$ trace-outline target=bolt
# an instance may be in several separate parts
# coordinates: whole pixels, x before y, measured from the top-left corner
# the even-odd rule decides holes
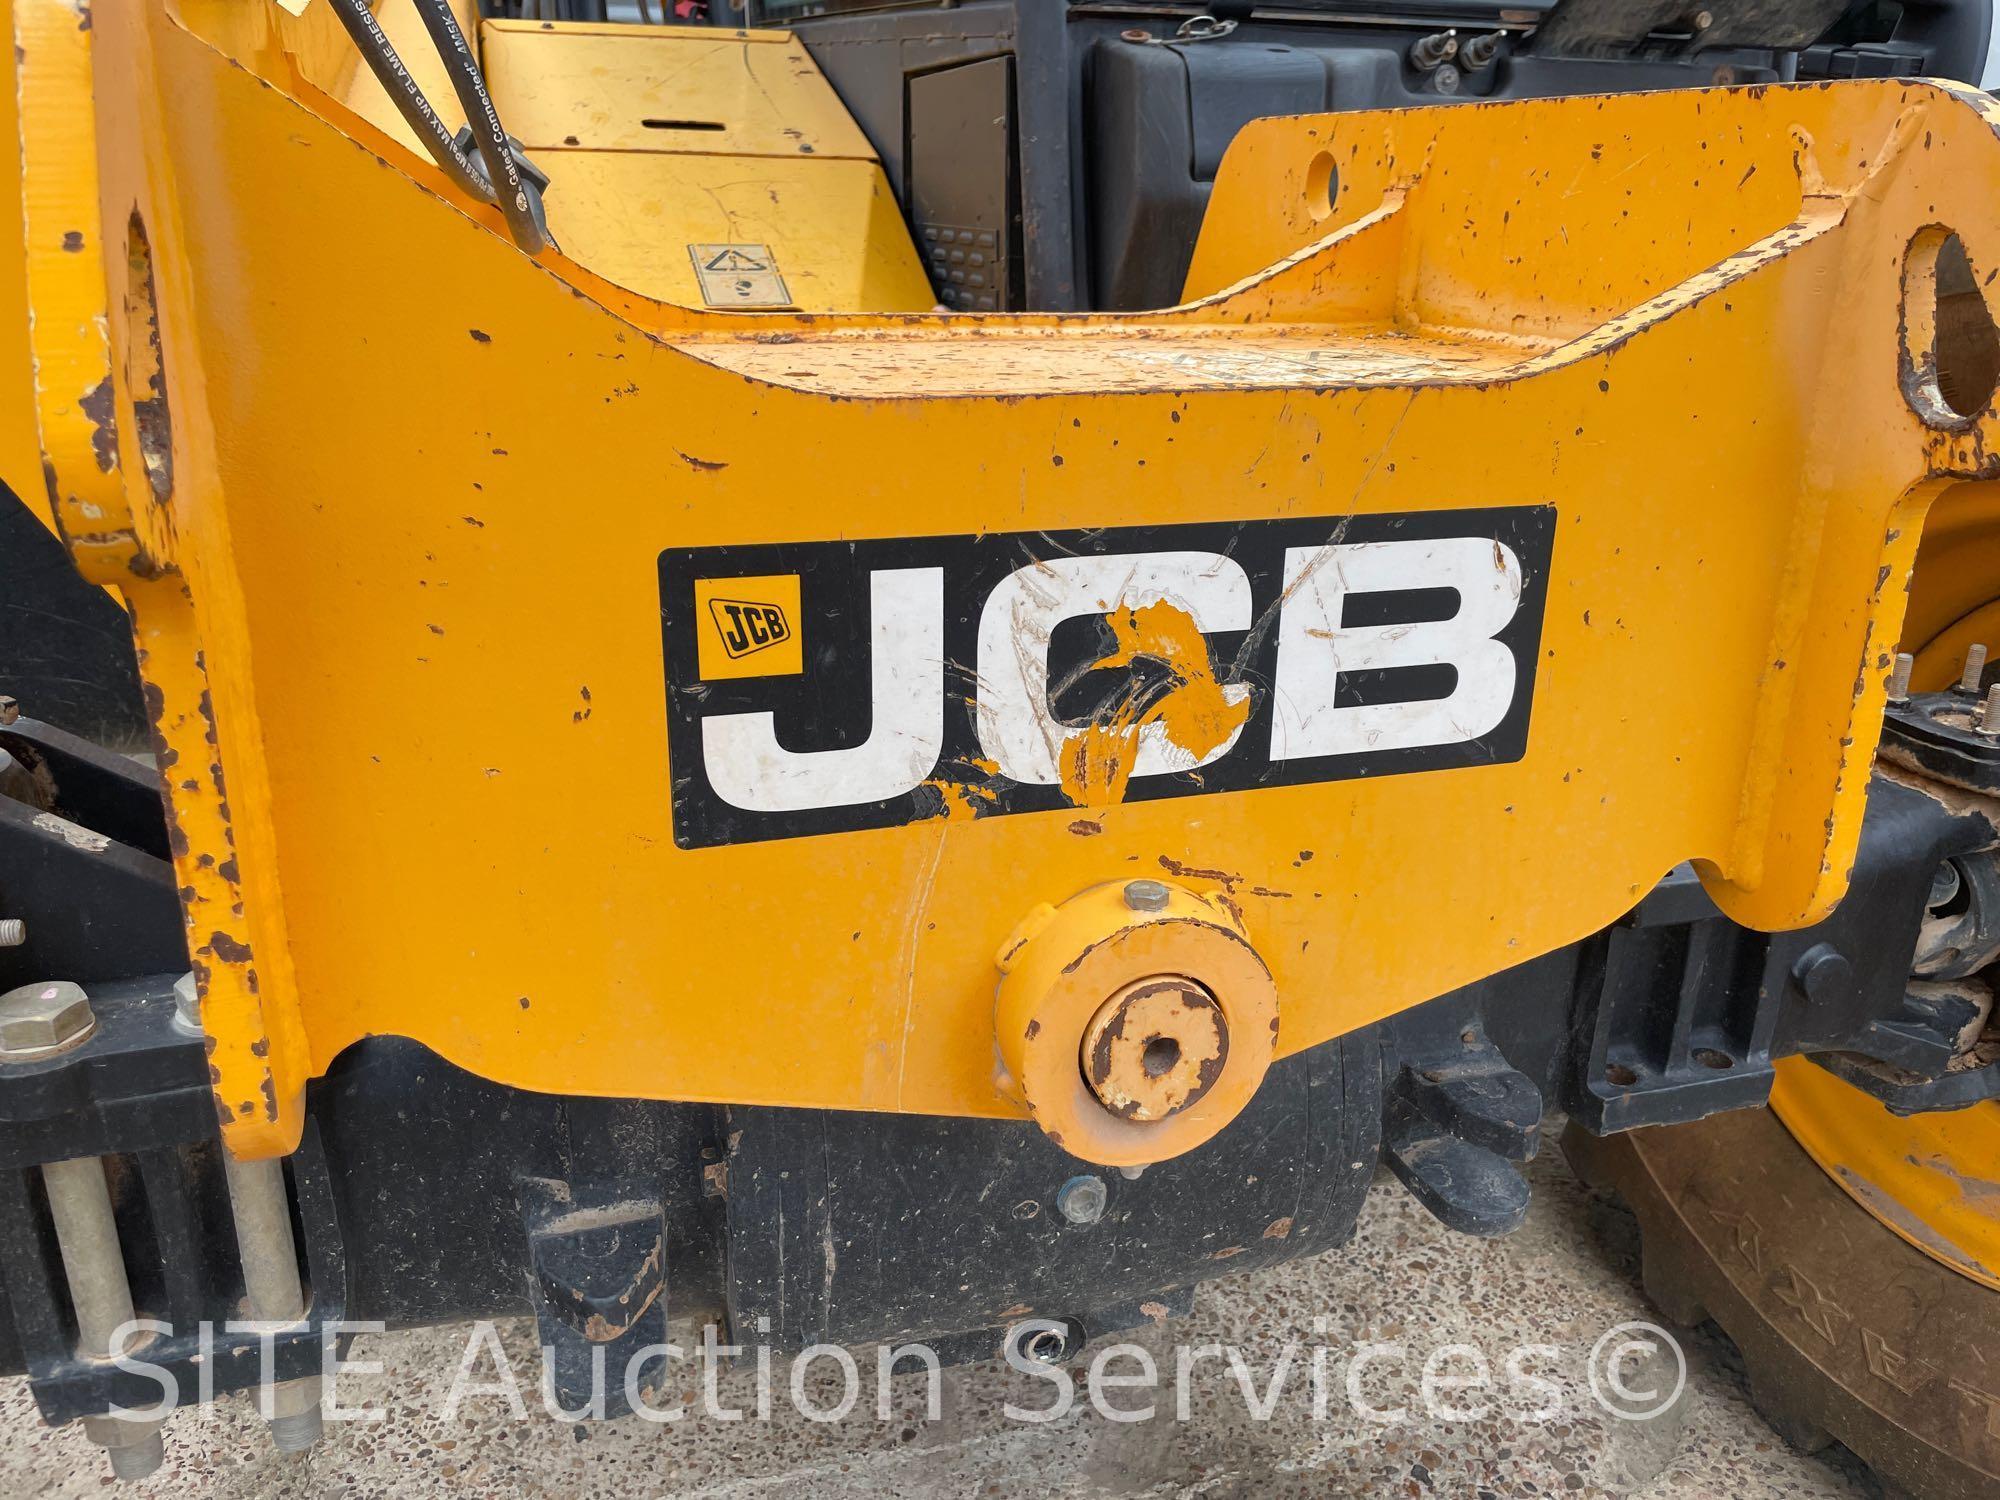
[[[198,987],[193,973],[189,972],[179,977],[173,986],[175,1013],[172,1024],[175,1029],[185,1034],[199,1036],[203,1031]]]
[[[113,1441],[105,1448],[114,1479],[128,1482],[146,1478],[156,1472],[164,1463],[164,1448],[162,1436],[158,1430],[137,1433],[131,1441],[121,1442]]]
[[[1420,70],[1429,70],[1448,60],[1455,55],[1458,49],[1458,43],[1454,31],[1445,31],[1424,36],[1412,45],[1409,56],[1412,66]]]
[[[0,727],[9,726],[15,723],[19,716],[19,708],[17,700],[11,696],[0,695]]]
[[[1908,701],[1911,677],[1915,659],[1908,653],[1899,653],[1895,658],[1888,684],[1888,698],[1890,702],[1900,704]]]
[[[1102,1179],[1094,1175],[1085,1174],[1069,1179],[1059,1189],[1056,1195],[1056,1207],[1067,1221],[1076,1225],[1094,1224],[1102,1218],[1108,1202],[1108,1190]]]
[[[1504,32],[1493,32],[1468,38],[1459,49],[1459,60],[1466,69],[1474,71],[1482,69],[1491,63],[1497,55],[1499,44],[1504,38]]]
[[[103,1162],[94,1156],[46,1163],[41,1168],[45,1197],[56,1234],[77,1335],[76,1355],[95,1362],[130,1354],[151,1336],[133,1334],[134,1307]],[[158,1468],[163,1454],[159,1439],[161,1420],[105,1414],[84,1417],[82,1424],[87,1439],[108,1451],[113,1474],[120,1479],[141,1478]]]
[[[0,919],[0,947],[17,947],[25,944],[27,931],[25,920],[17,918]]]
[[[1124,900],[1129,909],[1136,911],[1153,912],[1164,910],[1169,903],[1170,893],[1166,884],[1155,880],[1141,879],[1129,882],[1124,889]]]
[[[1958,691],[1967,694],[1975,694],[1979,692],[1989,650],[1985,644],[1974,644],[1968,649],[1962,674],[1957,686]]]
[[[95,1028],[95,1018],[84,990],[71,981],[47,981],[10,990],[0,997],[0,1059],[19,1061],[64,1048],[84,1040]]]
[[[1694,26],[1697,31],[1707,30],[1713,23],[1713,17],[1711,12],[1705,10],[1698,13],[1694,18]]]
[[[1984,704],[1978,731],[1984,737],[2000,737],[2000,682],[1996,682],[1988,694]]]
[[[1120,1167],[1120,1174],[1125,1180],[1132,1181],[1140,1180],[1147,1168],[1143,1165]]]
[[[1853,981],[1852,965],[1832,944],[1822,942],[1814,944],[1802,953],[1792,968],[1792,977],[1807,999],[1821,1003],[1829,1002],[1846,990]]]

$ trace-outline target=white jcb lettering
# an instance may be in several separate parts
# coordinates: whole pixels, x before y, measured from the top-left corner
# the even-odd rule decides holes
[[[1177,551],[1122,555],[1057,557],[1014,571],[993,590],[982,609],[978,642],[977,728],[982,749],[1006,778],[1023,785],[1053,785],[1059,782],[1059,760],[1066,741],[1084,732],[1061,723],[1050,704],[1049,643],[1062,620],[1143,607],[1166,600],[1185,611],[1196,629],[1206,633],[1247,630],[1252,622],[1252,590],[1247,574],[1235,560],[1214,552]],[[1171,743],[1159,722],[1143,725],[1132,775],[1142,777],[1193,769],[1220,759],[1235,746],[1236,734],[1199,759]],[[1224,696],[1233,704],[1248,696],[1247,685],[1225,686]]]
[[[1288,548],[1285,557],[1269,754],[1272,762],[1458,743],[1484,735],[1501,723],[1513,699],[1517,669],[1511,650],[1494,638],[1519,608],[1523,586],[1522,566],[1512,549],[1490,538],[1464,537]],[[1336,702],[1336,683],[1343,672],[1443,664],[1456,668],[1457,684],[1444,698],[1344,706]],[[1406,624],[1347,626],[1342,619],[1349,594],[1448,587],[1458,593],[1458,610],[1447,619]]]
[[[912,792],[932,774],[944,746],[944,570],[934,567],[875,571],[870,578],[872,677],[870,734],[864,743],[846,748],[813,752],[790,751],[779,744],[772,712],[721,714],[704,719],[701,726],[704,758],[714,793],[732,806],[765,814],[885,801]]]
[[[1273,764],[1328,756],[1406,750],[1475,740],[1499,727],[1514,699],[1517,679],[1514,652],[1495,638],[1519,610],[1525,580],[1514,549],[1490,537],[1459,537],[1294,547],[1284,553],[1268,753]],[[975,720],[980,749],[1004,778],[1024,787],[1058,785],[1063,748],[1082,731],[1059,720],[1051,701],[1050,641],[1062,621],[1169,603],[1205,636],[1251,630],[1255,612],[1252,581],[1237,560],[1216,551],[1059,556],[1030,564],[1006,576],[984,601],[978,627]],[[701,721],[702,746],[711,786],[723,803],[760,814],[882,803],[914,792],[934,775],[946,745],[944,569],[883,569],[870,574],[871,724],[867,741],[848,748],[799,752],[780,745],[773,712],[723,713]],[[1336,691],[1344,674],[1439,665],[1455,669],[1456,685],[1443,697],[1341,705]],[[1450,589],[1458,602],[1449,618],[1396,624],[1350,624],[1345,617],[1350,595]],[[1241,731],[1198,758],[1170,741],[1161,723],[1148,722],[1141,728],[1133,776],[1158,776],[1209,765],[1232,753]],[[1222,688],[1229,703],[1242,703],[1251,687],[1235,682]]]

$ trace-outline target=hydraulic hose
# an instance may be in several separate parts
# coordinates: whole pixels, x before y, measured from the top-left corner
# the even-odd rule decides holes
[[[528,254],[538,253],[548,242],[533,213],[519,167],[467,41],[447,0],[415,0],[415,7],[430,36],[465,113],[485,171],[483,176],[430,104],[378,22],[368,0],[331,0],[333,9],[370,68],[436,163],[464,193],[500,208],[515,244]]]
[[[548,242],[536,220],[512,147],[483,80],[471,47],[459,24],[448,0],[415,0],[416,8],[438,52],[477,142],[498,204],[517,245],[528,254],[538,253]]]
[[[370,68],[437,164],[460,189],[481,201],[492,202],[497,198],[457,146],[452,132],[444,125],[403,63],[373,13],[369,0],[331,0],[332,8]]]

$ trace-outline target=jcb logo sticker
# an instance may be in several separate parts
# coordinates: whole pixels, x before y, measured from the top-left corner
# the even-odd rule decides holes
[[[697,656],[700,675],[705,681],[797,674],[803,669],[801,649],[795,626],[800,603],[800,579],[797,574],[700,580],[695,583],[695,601],[699,615]]]
[[[1555,522],[1552,507],[1507,508],[1162,527],[670,550],[660,555],[675,840],[688,848],[897,825],[945,814],[995,815],[1508,762],[1524,754]]]

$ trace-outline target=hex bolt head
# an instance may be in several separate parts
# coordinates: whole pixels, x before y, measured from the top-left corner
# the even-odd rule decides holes
[[[1068,1222],[1075,1225],[1094,1224],[1102,1218],[1108,1203],[1108,1190],[1102,1178],[1086,1174],[1069,1179],[1059,1189],[1056,1195],[1056,1208]]]
[[[1149,879],[1140,879],[1128,882],[1124,888],[1124,899],[1128,908],[1135,911],[1156,912],[1164,910],[1170,901],[1170,891],[1164,883]]]
[[[172,1023],[175,1029],[185,1034],[198,1036],[203,1033],[198,985],[193,972],[187,972],[175,981],[173,988],[175,1012]]]
[[[19,1060],[73,1045],[87,1037],[95,1028],[95,1018],[86,993],[79,985],[69,981],[46,981],[14,989],[0,996],[0,1059]]]
[[[1853,982],[1853,971],[1850,962],[1831,943],[1815,943],[1802,954],[1792,968],[1792,977],[1807,999],[1822,1003],[1832,1001]]]
[[[159,1470],[164,1462],[164,1446],[161,1434],[155,1429],[131,1442],[109,1447],[106,1451],[114,1478],[122,1482],[131,1482],[147,1478]]]

